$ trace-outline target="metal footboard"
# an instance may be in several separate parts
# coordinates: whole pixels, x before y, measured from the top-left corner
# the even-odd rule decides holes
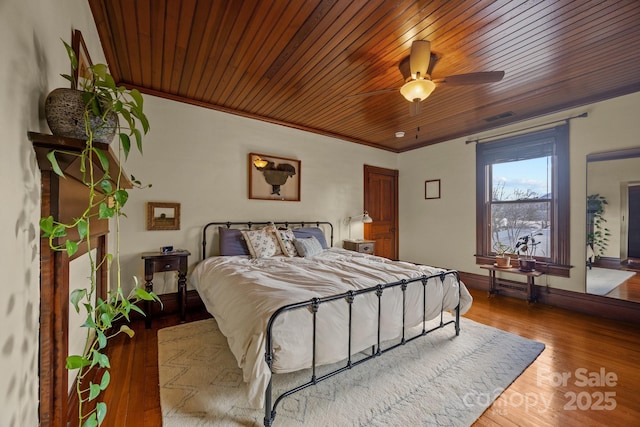
[[[284,306],[278,309],[271,317],[267,325],[265,351],[265,359],[272,373],[265,394],[265,410],[264,425],[268,427],[272,425],[276,416],[276,409],[281,400],[292,394],[312,386],[381,355],[387,352],[450,324],[455,324],[455,334],[459,336],[460,328],[460,305],[461,285],[458,271],[450,270],[432,275],[426,275],[416,278],[403,280],[339,294]],[[285,312],[307,307],[312,313],[313,334],[312,339],[312,357],[311,376],[309,381],[282,393],[273,401],[272,396],[273,366],[273,326],[277,318]],[[319,308],[322,304],[338,300],[345,300],[348,305],[348,353],[345,365],[320,376],[316,374],[317,314]],[[372,344],[371,354],[357,360],[352,360],[352,335],[353,304],[357,296],[375,293],[378,303],[377,330],[377,342]],[[440,321],[438,326],[426,330],[426,324],[430,319],[426,319],[427,283],[430,279],[439,278],[444,284],[445,276],[453,275],[458,285],[458,303],[455,309],[455,320],[444,322],[444,310],[440,310]],[[399,342],[383,349],[381,345],[381,335],[382,299],[385,290],[400,287],[402,294],[402,335]],[[406,291],[409,286],[420,286],[422,283],[422,333],[409,338],[406,337]]]

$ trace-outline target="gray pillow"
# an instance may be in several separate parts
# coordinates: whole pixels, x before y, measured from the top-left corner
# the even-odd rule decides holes
[[[299,255],[303,257],[310,257],[314,256],[323,252],[323,248],[317,238],[313,237],[309,237],[307,238],[295,239],[294,244]]]
[[[233,229],[225,227],[218,227],[219,235],[219,254],[223,256],[251,255],[246,242],[243,237],[240,229]]]
[[[295,237],[301,239],[310,237],[314,237],[318,240],[321,245],[322,249],[328,249],[328,247],[325,236],[323,230],[317,227],[304,227],[302,228],[297,228],[293,230]]]

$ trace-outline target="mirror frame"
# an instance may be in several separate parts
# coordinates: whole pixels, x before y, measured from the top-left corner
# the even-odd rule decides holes
[[[160,202],[147,202],[147,230],[180,230],[180,203]],[[165,218],[154,215],[156,209],[169,209],[173,210],[173,215]]]

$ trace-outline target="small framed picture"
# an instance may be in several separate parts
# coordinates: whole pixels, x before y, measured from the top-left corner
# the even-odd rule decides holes
[[[441,196],[441,186],[440,179],[433,180],[425,180],[425,199],[439,199]]]
[[[249,199],[273,200],[286,201],[300,201],[301,165],[301,161],[299,160],[254,153],[249,153]]]
[[[147,230],[180,230],[180,203],[156,202],[147,202]]]

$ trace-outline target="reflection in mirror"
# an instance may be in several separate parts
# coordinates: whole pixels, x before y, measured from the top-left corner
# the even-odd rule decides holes
[[[586,257],[586,293],[640,302],[640,148],[603,153],[591,154],[587,156],[587,206],[586,229],[587,240]]]

